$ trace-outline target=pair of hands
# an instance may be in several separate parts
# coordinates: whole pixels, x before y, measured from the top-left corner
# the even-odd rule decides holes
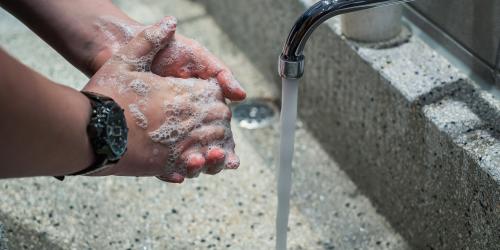
[[[99,69],[83,89],[111,97],[124,109],[129,129],[128,151],[117,164],[98,174],[101,175],[156,176],[163,181],[179,183],[186,177],[195,177],[201,172],[208,174],[218,174],[223,168],[236,169],[239,165],[239,160],[234,151],[235,147],[230,128],[231,112],[225,102],[225,98],[235,101],[243,100],[246,94],[229,70],[204,48],[196,42],[175,34],[176,20],[172,17],[166,17],[156,24],[143,29],[115,53],[105,50],[96,57],[95,66]]]

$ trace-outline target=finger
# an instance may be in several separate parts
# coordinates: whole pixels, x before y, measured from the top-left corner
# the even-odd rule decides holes
[[[214,104],[213,108],[211,108],[206,116],[203,121],[207,123],[214,121],[230,121],[232,117],[232,113],[230,108],[225,104],[221,102]]]
[[[152,67],[152,71],[157,74],[164,76],[171,76],[183,78],[188,78],[195,77],[207,80],[211,78],[215,78],[223,89],[225,97],[233,101],[240,101],[246,98],[246,93],[230,71],[219,59],[202,46],[195,41],[185,38],[180,35],[176,35],[176,41],[172,46],[160,51],[155,59]]]
[[[229,151],[226,156],[225,158],[224,167],[227,169],[236,169],[238,168],[240,164],[240,160],[238,156],[233,152],[235,151]]]
[[[150,66],[155,54],[164,47],[173,38],[176,28],[176,19],[173,17],[165,17],[159,22],[145,29],[135,37],[125,46],[120,49],[116,54],[129,65],[135,66],[139,63]]]
[[[157,74],[164,76],[171,76],[183,78],[190,78],[194,77],[204,79],[215,78],[216,74],[220,71],[219,63],[216,57],[212,55],[202,46],[196,41],[177,34],[172,42],[168,44],[165,49],[161,50],[155,58],[152,67],[152,71]]]
[[[231,138],[224,144],[224,148],[226,152],[226,155],[224,165],[226,169],[236,169],[238,168],[240,164],[240,160],[238,156],[236,155],[234,150],[235,148],[235,144],[233,139]]]
[[[198,66],[193,68],[194,76],[204,79],[216,78],[223,90],[225,97],[233,101],[240,101],[246,98],[246,93],[228,68],[220,60],[204,47],[192,40],[186,40],[192,42],[191,47],[195,48],[195,53],[191,53],[192,56],[188,56],[184,63],[188,65],[193,64]]]
[[[225,155],[225,154],[224,150],[219,147],[215,146],[213,147],[209,147],[209,148],[206,153],[205,160],[206,158],[206,164],[209,165],[217,165],[223,163],[224,163]]]
[[[244,89],[242,88],[240,84],[229,70],[222,70],[217,74],[216,78],[222,89],[224,93],[224,96],[232,101],[241,101],[245,99],[246,97],[246,93]]]
[[[225,98],[223,94],[223,90],[216,80],[206,80],[196,79],[195,81],[191,80],[192,84],[191,92],[195,96],[194,100],[198,102],[212,103],[213,100],[217,100],[221,102],[225,102]]]
[[[209,126],[203,126],[194,130],[190,133],[188,137],[179,143],[179,152],[183,152],[187,150],[194,145],[207,145],[215,141],[223,139],[225,135],[225,127],[214,125]]]
[[[207,166],[207,167],[204,172],[206,174],[211,175],[215,175],[219,173],[223,170],[224,170],[224,164],[222,163],[214,165]]]
[[[185,167],[187,171],[185,172],[191,172],[199,170],[204,167],[206,162],[205,159],[200,151],[200,147],[196,146],[194,146],[181,154],[179,160],[178,165]]]
[[[196,150],[192,150],[194,151],[184,153],[181,157],[186,167],[186,171],[187,175],[185,175],[189,178],[197,177],[205,165],[206,161],[202,154]]]
[[[165,175],[157,176],[155,177],[162,181],[172,183],[182,183],[184,180],[184,176],[178,173],[170,173]]]
[[[223,170],[224,168],[225,155],[226,155],[225,151],[219,147],[213,147],[208,150],[206,154],[206,158],[207,166],[204,172],[205,173],[210,175],[214,175],[217,174]]]

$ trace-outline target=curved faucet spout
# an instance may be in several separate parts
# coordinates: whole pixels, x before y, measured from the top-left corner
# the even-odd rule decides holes
[[[308,39],[316,28],[326,20],[337,15],[355,11],[365,9],[402,2],[408,2],[413,0],[321,0],[312,6],[296,21],[289,34],[282,51],[279,64],[279,72],[282,78],[295,79],[299,78],[303,75],[304,67],[304,61],[303,50]]]

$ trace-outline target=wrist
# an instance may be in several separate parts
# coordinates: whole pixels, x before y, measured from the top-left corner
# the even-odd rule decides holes
[[[73,164],[69,164],[71,167],[65,170],[64,174],[68,174],[79,171],[87,167],[91,164],[96,160],[95,154],[88,136],[86,130],[87,130],[87,126],[90,121],[90,115],[92,111],[91,105],[88,99],[82,94],[78,92],[72,92],[75,93],[75,105],[79,107],[81,111],[76,113],[78,117],[76,117],[77,124],[76,126],[77,134],[79,138],[75,141],[81,142],[75,146],[80,149],[76,151],[80,153],[80,157],[75,158]]]
[[[58,85],[53,85],[57,88],[52,89],[53,99],[59,100],[55,105],[59,107],[59,111],[55,111],[48,115],[50,120],[56,124],[51,126],[54,136],[51,137],[52,142],[57,149],[50,155],[58,156],[56,162],[51,163],[51,169],[42,175],[60,176],[70,174],[81,170],[87,167],[95,161],[95,155],[90,141],[86,131],[91,115],[91,105],[88,99],[81,93],[67,87]],[[60,107],[66,107],[61,110]]]
[[[91,104],[90,119],[86,127],[87,141],[90,143],[94,158],[93,162],[88,164],[86,168],[71,173],[68,175],[90,175],[97,174],[117,163],[122,157],[127,150],[128,132],[124,111],[113,99],[93,92],[82,92],[89,100]],[[63,177],[56,177],[62,181]]]

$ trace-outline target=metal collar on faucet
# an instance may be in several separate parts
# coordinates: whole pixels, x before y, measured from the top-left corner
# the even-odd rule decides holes
[[[322,0],[312,6],[296,21],[289,34],[282,51],[279,61],[279,73],[282,78],[291,79],[296,79],[301,78],[304,72],[304,59],[303,50],[308,39],[315,29],[326,20],[337,15],[364,9],[402,2],[407,2],[413,0]]]

